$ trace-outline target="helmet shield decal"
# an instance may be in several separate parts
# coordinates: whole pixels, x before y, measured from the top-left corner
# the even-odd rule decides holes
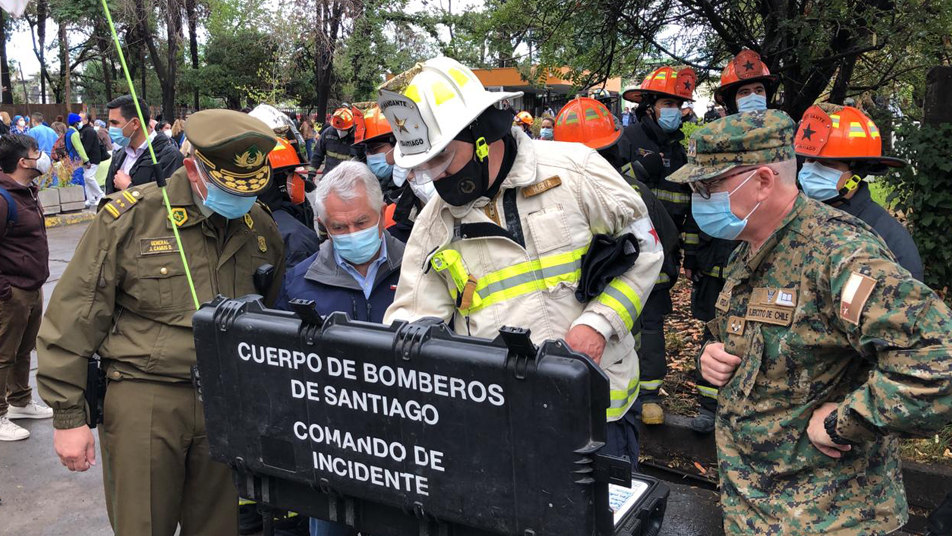
[[[795,139],[795,147],[796,153],[806,156],[818,156],[823,148],[829,140],[832,129],[832,120],[827,113],[822,110],[819,106],[814,105],[807,109],[802,118],[800,126]]]
[[[428,135],[428,128],[415,102],[407,96],[388,90],[380,90],[378,101],[380,109],[392,127],[392,132],[403,154],[410,155],[425,153],[430,150],[431,145]]]

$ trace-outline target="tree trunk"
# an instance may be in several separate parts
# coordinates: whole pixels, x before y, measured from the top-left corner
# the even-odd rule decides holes
[[[7,59],[6,45],[7,37],[5,30],[5,17],[7,16],[4,11],[0,10],[0,84],[2,84],[2,97],[0,100],[4,104],[13,104],[12,84]]]
[[[832,88],[829,101],[835,104],[843,105],[845,99],[849,88],[849,83],[852,77],[855,66],[857,60],[857,56],[851,56],[843,60],[840,64],[838,71],[837,76]]]
[[[49,13],[48,4],[48,0],[37,0],[36,9],[37,7],[37,27],[38,47],[40,67],[41,102],[47,104],[46,72],[45,51],[46,23]]]
[[[199,62],[197,36],[197,11],[196,0],[185,0],[185,7],[186,11],[189,31],[189,50],[191,61],[191,66],[193,71],[199,70]],[[200,95],[197,86],[193,91],[193,111],[197,111],[200,109],[199,98]]]
[[[323,0],[318,3],[318,32],[316,32],[316,47],[315,52],[317,61],[315,62],[318,99],[318,119],[323,122],[327,112],[329,96],[333,78],[333,62],[344,9],[344,0]]]
[[[63,101],[67,106],[67,113],[69,113],[71,101],[70,80],[70,70],[68,33],[65,21],[60,21],[59,26],[60,62],[60,70],[62,79],[63,97]]]
[[[140,19],[141,33],[148,48],[157,77],[159,81],[162,94],[163,112],[163,118],[174,118],[175,92],[175,78],[179,35],[181,31],[181,8],[178,0],[169,0],[166,6],[167,38],[167,63],[163,64],[148,22],[148,18],[143,6]],[[142,6],[142,0],[137,0],[137,6]]]
[[[104,19],[97,16],[94,20],[94,25],[98,48],[100,52],[101,66],[104,84],[104,91],[106,102],[113,100],[112,75],[112,65],[110,53],[111,48],[110,35],[108,29],[104,27]]]

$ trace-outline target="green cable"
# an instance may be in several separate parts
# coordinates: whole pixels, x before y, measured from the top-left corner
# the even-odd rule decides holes
[[[141,127],[146,139],[153,166],[158,165],[152,144],[131,77],[111,15],[108,5],[106,0],[102,0],[105,15],[110,29],[132,98],[136,108]],[[177,225],[172,214],[172,209],[165,185],[159,185],[162,194],[167,213],[179,251],[194,305],[196,311],[201,307],[195,288]]]

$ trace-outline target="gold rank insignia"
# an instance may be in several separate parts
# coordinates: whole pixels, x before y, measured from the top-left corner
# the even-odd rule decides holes
[[[267,252],[267,244],[264,236],[258,236],[257,239],[259,251],[263,253]]]
[[[184,208],[173,208],[171,217],[176,226],[180,227],[187,222],[188,218],[188,214]]]
[[[243,217],[244,222],[247,226],[249,229],[253,229],[254,223],[252,217],[247,212]]]

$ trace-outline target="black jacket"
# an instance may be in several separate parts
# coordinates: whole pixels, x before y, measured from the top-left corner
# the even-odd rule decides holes
[[[622,176],[640,195],[646,206],[649,217],[657,233],[664,252],[664,258],[661,270],[655,284],[654,290],[664,291],[674,286],[679,273],[678,253],[679,235],[678,229],[661,202],[641,179],[645,176],[639,176],[638,170],[643,169],[627,164],[618,169]]]
[[[882,238],[901,266],[909,271],[914,278],[920,281],[924,280],[924,270],[921,258],[914,242],[908,231],[884,209],[872,200],[867,184],[863,181],[855,195],[850,199],[844,201],[835,207],[860,219],[872,227]]]
[[[663,176],[655,176],[644,182],[648,185],[664,206],[680,232],[684,232],[684,225],[690,210],[691,191],[687,185],[670,182],[665,178],[684,165],[687,161],[686,153],[680,142],[685,136],[680,130],[669,134],[663,131],[652,118],[644,115],[641,120],[626,127],[619,142],[623,158],[632,163],[652,153],[662,154]]]
[[[174,142],[167,136],[161,133],[153,137],[152,145],[163,176],[168,178],[183,165],[183,156],[179,151]],[[143,185],[153,181],[151,156],[147,148],[144,153],[138,158],[129,171],[133,186]],[[128,155],[124,148],[115,151],[108,170],[105,183],[105,190],[108,195],[117,191],[114,182],[116,172],[120,169]]]
[[[318,252],[320,248],[320,243],[316,232],[302,223],[293,215],[281,208],[272,212],[272,216],[277,225],[282,237],[285,249],[286,269],[289,271],[299,263]]]
[[[94,128],[88,124],[84,124],[79,131],[80,139],[87,156],[90,164],[97,165],[109,156],[101,151],[101,143],[99,140],[98,134]]]
[[[314,148],[311,160],[311,166],[314,170],[318,170],[322,164],[325,166],[323,172],[326,175],[328,173],[341,162],[353,159],[354,155],[352,149],[355,141],[353,128],[352,128],[344,138],[339,137],[337,131],[332,126],[328,126],[323,129],[317,142]]]

